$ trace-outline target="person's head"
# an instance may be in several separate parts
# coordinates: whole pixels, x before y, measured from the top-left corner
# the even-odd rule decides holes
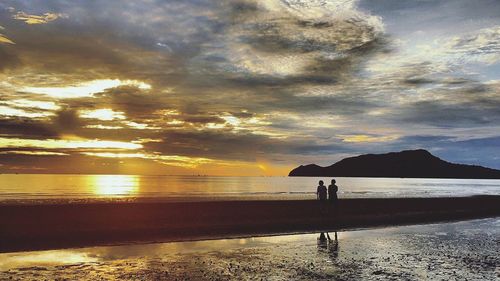
[[[331,181],[332,184],[335,184],[336,182],[335,178],[334,180],[333,178]]]
[[[325,183],[321,180],[319,182],[320,187],[321,186]]]

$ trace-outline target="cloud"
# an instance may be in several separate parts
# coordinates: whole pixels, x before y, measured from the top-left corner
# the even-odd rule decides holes
[[[84,125],[84,121],[80,119],[77,111],[71,108],[64,108],[59,111],[56,114],[52,119],[52,125],[60,134],[69,133],[73,133],[81,129]]]
[[[205,158],[195,157],[190,157],[174,155],[144,154],[146,153],[124,153],[102,152],[83,152],[84,155],[99,157],[110,158],[117,158],[121,159],[128,158],[135,158],[152,160],[162,164],[164,164],[181,167],[194,168],[200,165],[214,162],[214,160]]]
[[[15,68],[21,65],[21,62],[19,58],[13,50],[9,48],[3,48],[0,43],[0,62],[1,60],[0,67],[0,74],[5,70]]]
[[[319,60],[332,65],[338,64],[340,58],[349,58],[365,52],[356,53],[355,50],[368,45],[383,35],[384,28],[380,19],[374,16],[357,11],[354,6],[355,1],[344,1],[341,5],[337,3],[326,3],[322,1],[296,2],[291,1],[283,3],[275,1],[264,2],[259,2],[244,8],[252,16],[232,17],[232,24],[228,27],[227,34],[223,39],[223,49],[210,53],[210,58],[216,57],[221,58],[220,62],[215,61],[214,65],[219,65],[219,70],[229,70],[240,79],[249,79],[249,83],[259,85],[260,80],[265,84],[275,81],[279,85],[285,85],[289,83],[333,83],[337,81],[335,71],[330,70],[322,71],[312,71]],[[242,8],[237,6],[233,12],[240,13]]]
[[[0,105],[0,116],[20,117],[33,118],[40,118],[47,117],[53,115],[52,113],[48,112],[32,112],[7,106],[4,106]]]
[[[308,162],[328,164],[341,157],[360,153],[396,150],[422,145],[443,149],[440,143],[477,138],[493,137],[500,117],[498,93],[498,3],[487,1],[476,4],[478,12],[463,8],[472,6],[465,1],[418,2],[419,4],[385,0],[376,5],[365,1],[137,1],[133,2],[101,1],[67,3],[59,0],[37,1],[8,1],[0,3],[0,19],[5,29],[0,31],[17,44],[0,44],[0,105],[3,109],[0,119],[0,133],[4,138],[49,141],[61,145],[50,150],[39,147],[10,147],[4,151],[46,151],[71,154],[64,157],[65,161],[87,167],[89,171],[122,172],[119,165],[130,167],[146,166],[163,173],[169,169],[191,174],[193,170],[177,170],[174,157],[186,157],[184,169],[205,169],[215,171],[214,165],[245,167],[258,163],[293,165]],[[140,148],[119,152],[112,148],[64,148],[62,142],[76,138],[141,144]],[[27,159],[36,155],[2,154],[4,161],[18,167],[30,164]],[[51,22],[28,26],[18,20]],[[427,140],[410,139],[414,135],[437,137]],[[188,167],[197,158],[211,161]],[[65,15],[63,21],[47,15],[47,11],[54,15]],[[67,170],[64,166],[52,164],[52,168]],[[145,138],[156,141],[142,143]]]
[[[34,15],[25,13],[25,12],[20,11],[16,13],[16,14],[12,16],[14,19],[23,21],[27,24],[45,24],[55,20],[59,18],[63,18],[67,17],[66,15],[62,14],[49,13],[45,13],[42,15]]]
[[[4,154],[11,155],[11,154],[16,155],[23,155],[42,156],[64,156],[69,154],[59,152],[43,151],[33,151],[13,150],[9,150],[7,151],[0,151],[0,154]]]
[[[10,138],[0,137],[0,148],[31,148],[54,149],[116,149],[120,149],[131,150],[138,149],[142,147],[142,145],[133,143],[115,141],[97,140],[93,140],[77,139],[73,140],[57,139],[33,140],[28,139]]]
[[[49,124],[40,120],[36,120],[25,118],[0,118],[0,134],[8,136],[22,138],[38,138],[57,137],[59,132]]]
[[[50,101],[41,101],[25,99],[13,99],[4,102],[0,101],[0,103],[4,103],[10,106],[15,107],[46,110],[48,111],[53,110],[57,110],[61,107],[54,102]]]
[[[0,43],[15,44],[15,43],[4,35],[0,33]]]
[[[414,123],[422,123],[438,127],[459,127],[484,126],[496,124],[500,119],[500,99],[496,93],[500,86],[498,82],[482,83],[475,81],[461,81],[458,88],[456,86],[451,88],[444,86],[430,89],[426,91],[422,91],[420,100],[411,101],[400,107],[398,117],[405,122]]]
[[[455,37],[445,46],[450,49],[449,53],[460,56],[461,60],[482,62],[488,64],[492,64],[500,62],[500,26],[494,26],[496,27],[482,29],[476,32],[463,36]]]
[[[140,81],[130,80],[121,81],[118,79],[106,79],[102,80],[96,80],[85,82],[79,83],[78,85],[74,85],[62,87],[25,87],[20,90],[29,93],[31,93],[47,95],[52,97],[59,98],[73,98],[90,97],[94,96],[94,94],[102,92],[105,90],[121,86],[134,86],[140,89],[149,89],[152,87],[145,83]]]
[[[340,137],[344,142],[353,143],[377,142],[385,142],[394,140],[398,138],[398,136],[383,136],[363,135],[338,135],[339,139]]]
[[[0,33],[0,43],[15,44],[15,43],[4,35]],[[4,30],[5,29],[4,27],[0,25],[0,30]]]
[[[168,93],[171,92],[171,88],[163,89],[163,95],[158,93],[150,92],[148,88],[140,88],[132,85],[122,86],[108,89],[96,95],[94,101],[97,107],[100,104],[106,104],[117,110],[125,112],[126,116],[133,119],[149,119],[156,118],[154,112],[160,110],[168,111],[171,106],[172,100],[167,97]]]
[[[123,112],[115,111],[114,110],[105,108],[106,109],[86,110],[80,111],[80,117],[85,118],[92,119],[96,119],[104,121],[117,120],[122,120],[126,119],[126,118]]]

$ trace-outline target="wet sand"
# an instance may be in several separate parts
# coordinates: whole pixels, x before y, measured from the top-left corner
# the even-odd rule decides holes
[[[105,245],[111,245],[146,242],[180,241],[292,233],[301,233],[327,229],[336,230],[368,227],[412,224],[500,216],[500,196],[477,196],[454,198],[349,199],[340,200],[336,206],[326,203],[309,200],[301,201],[231,201],[205,202],[133,203],[45,204],[28,205],[24,204],[0,205],[0,252],[7,252]]]
[[[500,240],[500,220],[496,218],[449,223],[405,226],[353,231],[339,232],[337,243],[318,240],[319,233],[268,237],[168,243],[74,249],[0,254],[0,280],[498,280],[500,276]]]

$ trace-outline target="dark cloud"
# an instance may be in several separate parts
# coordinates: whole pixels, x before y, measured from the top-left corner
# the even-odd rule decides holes
[[[499,109],[491,109],[476,107],[472,104],[450,104],[437,101],[426,101],[424,102],[419,102],[409,105],[402,113],[404,121],[412,123],[422,123],[444,128],[449,127],[462,127],[467,126],[495,124],[499,121]]]
[[[0,43],[0,72],[10,68],[14,68],[18,67],[21,63],[15,52],[11,50],[11,48],[7,46],[2,46]]]
[[[191,123],[200,123],[204,124],[211,123],[223,123],[226,121],[218,116],[203,115],[199,116],[193,115],[189,115],[191,116],[180,117],[182,120],[183,121]]]
[[[287,150],[280,141],[273,140],[267,137],[245,133],[236,134],[226,131],[213,132],[207,131],[195,132],[197,131],[172,131],[166,132],[161,143],[150,143],[146,144],[146,149],[163,153],[167,155],[185,155],[189,156],[228,159],[254,161],[260,155],[268,151],[273,151],[274,149]]]
[[[297,140],[270,138],[266,136],[253,134],[249,132],[234,133],[229,130],[221,130],[217,132],[209,131],[170,131],[164,132],[163,142],[154,142],[145,144],[145,149],[151,151],[160,152],[167,155],[184,155],[196,157],[203,157],[230,160],[254,161],[258,158],[266,157],[266,155],[285,154],[293,153],[307,155],[316,155],[325,153],[353,151],[347,148],[344,148],[338,145],[316,145],[314,140]]]
[[[402,138],[398,141],[404,142],[408,142],[425,143],[432,143],[449,141],[454,139],[453,137],[449,136],[445,136],[425,135],[410,135]]]
[[[58,129],[58,131],[65,133],[70,132],[75,132],[79,130],[83,125],[83,121],[79,118],[78,113],[76,110],[72,109],[64,109],[62,110],[57,112],[55,117],[52,120],[54,127]]]
[[[460,89],[439,88],[434,90],[430,90],[429,94],[433,94],[431,99],[422,101],[413,102],[399,108],[399,114],[397,116],[406,122],[413,123],[422,123],[439,127],[453,127],[457,128],[481,126],[493,125],[500,121],[500,100],[498,96],[494,94],[498,86],[497,84],[485,84],[474,81],[461,81],[457,84],[452,82],[452,85],[460,85]]]
[[[144,119],[153,118],[152,114],[159,109],[168,109],[169,104],[163,96],[157,93],[149,91],[145,91],[133,86],[124,86],[111,89],[97,95],[98,99],[95,102],[94,107],[98,107],[102,103],[109,105],[116,110],[125,112],[127,116],[133,119]]]
[[[409,77],[405,79],[404,78],[404,83],[406,83],[412,85],[424,85],[434,83],[435,81],[431,79],[424,77],[420,77],[416,76],[418,77]]]
[[[31,118],[22,118],[20,117],[18,118],[0,119],[0,133],[3,135],[7,135],[12,137],[33,138],[45,139],[48,138],[57,137],[59,132],[45,122],[29,119]]]

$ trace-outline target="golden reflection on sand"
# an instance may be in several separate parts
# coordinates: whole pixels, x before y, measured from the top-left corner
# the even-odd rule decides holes
[[[197,253],[207,253],[221,251],[231,251],[237,249],[268,247],[281,244],[294,245],[308,244],[307,242],[315,242],[318,234],[312,233],[310,234],[270,236],[228,239],[163,243],[144,244],[140,244],[120,246],[113,246],[91,247],[76,249],[67,249],[43,251],[24,252],[12,253],[0,253],[0,272],[6,270],[22,268],[52,266],[60,266],[74,264],[100,262],[124,259],[135,259],[143,257],[168,257],[168,255],[173,253],[179,255]],[[114,178],[118,178],[125,179],[129,177],[132,178],[135,176],[93,176],[92,177],[101,179],[105,182]]]
[[[139,191],[139,177],[135,175],[93,175],[88,177],[89,186],[93,187],[93,193],[100,196],[128,196],[137,194]]]
[[[27,268],[33,266],[53,266],[69,264],[96,262],[100,259],[79,250],[54,250],[52,251],[28,252],[18,253],[2,254],[0,261],[0,271],[7,270],[14,268]]]

